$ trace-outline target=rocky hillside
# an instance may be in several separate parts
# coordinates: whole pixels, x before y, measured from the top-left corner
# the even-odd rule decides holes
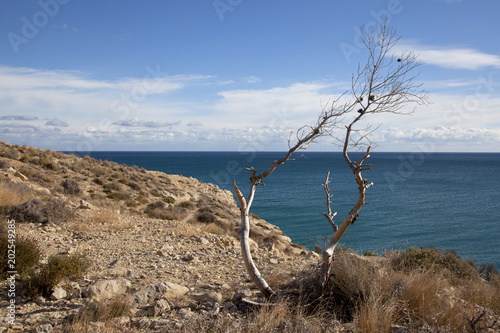
[[[275,226],[252,215],[251,247],[254,260],[269,284],[278,292],[278,298],[264,300],[249,279],[242,260],[239,243],[239,210],[231,192],[194,179],[108,162],[0,142],[0,294],[0,332],[372,332],[496,332],[500,330],[500,279],[494,265],[478,267],[457,257],[454,252],[431,249],[415,249],[378,256],[360,256],[342,248],[337,251],[332,277],[324,290],[315,289],[320,256],[295,244]],[[7,251],[13,243],[16,247],[14,267],[8,260],[13,254]],[[11,229],[15,230],[16,242],[12,240]]]
[[[98,302],[126,294],[131,301],[130,314],[118,320],[118,326],[147,329],[182,326],[182,321],[206,313],[217,313],[224,309],[227,316],[239,311],[233,299],[257,296],[248,278],[240,255],[239,242],[239,210],[230,192],[192,178],[166,174],[118,164],[22,146],[12,146],[2,142],[0,146],[0,205],[3,209],[3,224],[9,219],[16,219],[17,234],[34,238],[43,251],[42,264],[52,255],[71,254],[83,255],[92,264],[82,279],[75,282],[64,281],[53,289],[51,295],[42,295],[32,301],[18,289],[15,329],[24,330],[43,324],[55,328],[68,327],[69,319],[79,314],[86,301]],[[255,258],[269,278],[281,279],[295,271],[316,263],[318,255],[307,251],[295,244],[275,226],[254,215],[251,239]],[[93,323],[76,323],[92,328]],[[5,321],[0,327],[8,327]]]

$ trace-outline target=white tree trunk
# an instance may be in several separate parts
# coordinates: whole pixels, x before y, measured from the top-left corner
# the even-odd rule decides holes
[[[332,220],[336,213],[332,215],[330,205],[330,192],[328,187],[329,177],[329,172],[325,183],[323,185],[327,194],[327,201],[328,213],[324,214],[327,218],[333,228],[334,232],[323,252],[319,284],[323,287],[326,285],[330,276],[330,271],[334,256],[335,249],[339,241],[349,226],[355,222],[361,209],[365,203],[365,199],[366,189],[374,185],[373,183],[369,183],[362,178],[361,172],[370,168],[370,166],[363,166],[363,162],[369,157],[370,147],[368,147],[367,151],[363,157],[357,163],[353,163],[349,158],[345,150],[344,155],[345,159],[353,171],[358,187],[359,194],[357,203],[351,210],[347,217],[343,221],[339,228]],[[348,127],[348,133],[350,130]]]
[[[241,218],[241,236],[240,238],[242,254],[246,269],[252,280],[259,289],[263,295],[267,297],[276,294],[269,286],[259,271],[255,264],[251,255],[249,243],[250,225],[249,212],[256,188],[256,184],[251,184],[247,202],[233,179],[233,188],[238,200],[240,204]]]

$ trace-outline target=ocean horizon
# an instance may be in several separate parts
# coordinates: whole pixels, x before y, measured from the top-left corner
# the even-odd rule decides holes
[[[375,185],[367,190],[366,202],[357,221],[351,226],[341,240],[340,245],[362,253],[369,251],[381,254],[389,250],[404,250],[411,246],[455,250],[460,256],[477,264],[485,262],[500,266],[500,200],[496,197],[500,182],[497,176],[500,170],[500,153],[458,153],[374,152],[364,164],[373,164],[373,169],[363,172],[363,177]],[[343,159],[341,152],[316,152],[302,151],[295,154],[293,159],[280,166],[263,182],[267,185],[258,187],[251,212],[276,225],[295,242],[311,249],[317,244],[322,245],[332,235],[332,229],[323,215],[326,210],[326,197],[322,185],[329,170],[331,174],[332,210],[339,213],[334,221],[339,225],[357,200],[357,186],[352,173]],[[248,190],[250,173],[243,168],[252,167],[259,171],[264,171],[270,167],[271,161],[281,158],[285,152],[174,151],[95,151],[71,153],[143,168],[191,177],[217,185],[232,192],[233,178],[245,195]],[[352,153],[353,160],[360,157],[361,153]]]

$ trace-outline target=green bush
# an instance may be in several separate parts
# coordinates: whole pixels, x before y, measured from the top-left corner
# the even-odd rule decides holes
[[[28,237],[17,235],[16,236],[14,244],[9,242],[8,233],[3,229],[0,233],[0,278],[4,279],[8,276],[7,271],[15,270],[21,277],[21,278],[25,278],[32,274],[34,268],[38,263],[41,257],[42,252],[37,242],[33,239]],[[10,262],[9,261],[9,245],[15,245],[15,255],[14,259],[15,269],[9,267]]]
[[[74,280],[82,277],[83,273],[90,267],[90,262],[86,259],[78,255],[57,255],[49,257],[48,263],[42,266],[39,271],[27,281],[29,296],[34,297],[41,295],[46,297],[49,296],[53,289],[64,279]]]
[[[392,266],[396,270],[410,271],[414,270],[433,271],[446,270],[452,273],[456,277],[464,279],[473,279],[479,276],[477,267],[475,267],[473,263],[467,262],[458,256],[454,250],[446,250],[442,251],[434,248],[425,249],[425,248],[418,249],[411,247],[405,252],[398,253],[391,261]]]

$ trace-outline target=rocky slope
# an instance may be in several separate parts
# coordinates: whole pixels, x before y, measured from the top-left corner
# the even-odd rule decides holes
[[[70,283],[66,281],[55,288],[53,294],[33,300],[22,296],[23,291],[18,289],[16,315],[16,324],[11,326],[10,330],[44,329],[58,331],[68,327],[71,318],[75,318],[89,300],[100,301],[126,295],[131,307],[126,315],[109,323],[84,323],[86,328],[112,326],[132,329],[153,330],[182,327],[182,321],[209,313],[223,312],[225,316],[237,316],[243,305],[237,302],[243,297],[254,298],[258,296],[247,276],[240,254],[238,235],[239,211],[231,193],[211,184],[203,183],[195,179],[157,172],[53,152],[0,143],[0,173],[2,192],[0,206],[18,206],[24,202],[36,202],[31,209],[39,212],[26,217],[27,213],[7,211],[4,220],[19,216],[30,221],[16,223],[17,234],[35,238],[44,252],[43,264],[49,256],[57,254],[82,254],[92,263],[83,279]],[[252,246],[256,262],[269,280],[293,279],[293,273],[316,264],[319,256],[292,243],[278,228],[255,216],[252,220]],[[3,316],[0,332],[9,327],[7,318]],[[45,214],[43,206],[56,201],[58,205],[50,205],[51,211]],[[7,304],[6,298],[0,305],[3,309]]]

